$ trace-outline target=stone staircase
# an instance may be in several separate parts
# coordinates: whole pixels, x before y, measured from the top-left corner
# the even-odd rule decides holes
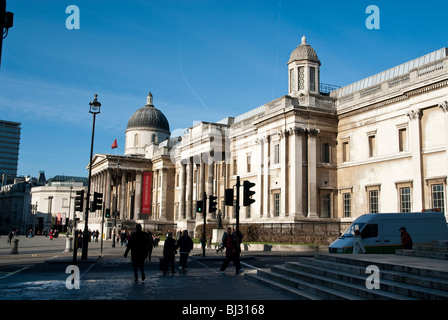
[[[255,273],[247,273],[245,276],[251,279],[273,287],[278,290],[295,296],[299,299],[322,300],[431,300],[448,299],[448,265],[436,268],[425,268],[425,261],[419,261],[420,265],[410,266],[411,261],[417,258],[389,255],[360,255],[322,254],[316,253],[312,258],[300,258],[298,262],[288,262],[283,265],[274,266],[269,269],[260,269]],[[380,289],[367,289],[366,280],[372,273],[366,273],[366,267],[376,265],[380,271]]]
[[[448,240],[436,240],[431,242],[431,245],[414,245],[412,250],[403,250],[401,249],[394,252],[398,255],[418,257],[423,257],[437,259],[441,259],[448,260]]]

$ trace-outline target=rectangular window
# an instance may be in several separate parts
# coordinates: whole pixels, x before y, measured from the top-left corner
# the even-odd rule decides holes
[[[403,152],[407,151],[407,129],[405,128],[403,128],[398,130],[399,138],[399,152]]]
[[[369,149],[369,158],[377,156],[376,155],[376,136],[374,135],[372,135],[368,137]]]
[[[280,146],[279,144],[275,144],[274,147],[274,164],[279,164],[280,162]]]
[[[343,196],[343,209],[344,217],[347,218],[351,217],[351,194],[349,193],[344,193]]]
[[[411,188],[409,187],[404,187],[399,189],[400,193],[400,211],[403,212],[411,212]]]
[[[251,156],[249,155],[247,155],[247,172],[250,173],[251,171]]]
[[[432,209],[437,209],[441,211],[442,212],[444,212],[444,189],[443,184],[433,184],[432,186],[431,184],[432,200]]]
[[[280,193],[275,193],[274,196],[274,215],[275,217],[279,217],[280,215]]]
[[[309,87],[310,85],[310,91],[316,91],[315,80],[315,69],[314,67],[310,67],[309,72],[309,76],[310,82]]]
[[[237,175],[237,158],[234,158],[233,161],[233,175]]]
[[[321,211],[321,218],[330,218],[331,214],[331,194],[329,193],[327,194],[323,194],[322,197],[321,202],[322,206]]]
[[[330,163],[330,144],[328,143],[324,143],[322,146],[322,162],[325,163]]]
[[[343,157],[343,162],[347,162],[350,161],[349,148],[349,143],[347,140],[345,143],[344,141],[342,145]]]
[[[370,190],[369,193],[369,213],[378,213],[379,211],[379,195],[378,190]]]
[[[246,218],[249,219],[251,218],[251,205],[247,206],[246,207]]]

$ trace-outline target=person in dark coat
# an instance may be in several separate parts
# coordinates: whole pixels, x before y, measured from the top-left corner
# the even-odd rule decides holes
[[[231,261],[234,263],[236,270],[237,274],[245,270],[241,268],[239,256],[241,251],[240,246],[243,237],[240,232],[238,238],[235,230],[232,234],[232,229],[228,228],[227,232],[223,236],[222,241],[226,250],[226,257],[220,269],[220,271],[224,274],[227,267]]]
[[[174,265],[176,250],[176,242],[173,237],[172,232],[168,232],[167,237],[164,244],[163,253],[167,268],[171,268],[172,273],[176,273],[174,269]],[[166,274],[167,269],[164,269],[162,273]]]
[[[179,268],[186,272],[187,268],[187,262],[190,251],[193,249],[193,242],[189,235],[187,230],[184,230],[182,235],[179,239],[177,243],[177,247],[179,250],[180,257],[179,260]]]
[[[413,248],[413,242],[411,237],[407,231],[405,227],[401,227],[399,230],[401,233],[401,245],[402,249],[407,249],[409,250]]]
[[[140,269],[142,281],[145,281],[144,262],[148,255],[150,242],[149,238],[147,233],[142,231],[142,227],[139,223],[136,226],[136,231],[130,236],[129,240],[124,256],[126,258],[130,250],[131,252],[131,259],[133,267],[134,275],[134,281],[138,283],[138,269]]]

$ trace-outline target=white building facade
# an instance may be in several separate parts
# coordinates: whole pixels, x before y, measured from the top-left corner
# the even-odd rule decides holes
[[[224,205],[224,190],[235,186],[237,177],[255,183],[255,203],[240,210],[240,223],[291,223],[305,221],[350,221],[363,214],[377,212],[403,212],[436,209],[446,212],[448,120],[448,50],[444,48],[353,84],[327,93],[321,93],[320,74],[320,60],[304,36],[301,43],[292,53],[288,62],[288,86],[287,94],[239,116],[226,118],[215,123],[201,122],[187,129],[181,137],[170,137],[169,124],[162,112],[154,107],[152,93],[148,95],[146,105],[136,111],[127,124],[125,156],[95,155],[93,162],[93,190],[104,193],[105,207],[119,212],[118,226],[130,221],[144,223],[150,228],[158,224],[171,225],[175,228],[193,230],[203,222],[203,213],[196,213],[196,200],[202,200],[203,192],[218,197],[218,209],[222,214],[225,223],[234,223],[236,218],[232,207]],[[96,212],[89,217],[90,223],[102,223],[102,212]],[[216,223],[216,215],[205,212],[207,221]],[[111,220],[107,220],[108,228],[112,228]]]

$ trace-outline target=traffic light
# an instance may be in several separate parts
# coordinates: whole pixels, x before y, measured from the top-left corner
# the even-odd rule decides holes
[[[84,194],[84,190],[78,190],[80,191],[76,191],[75,202],[75,211],[83,212],[83,208]]]
[[[232,189],[225,189],[225,205],[228,206],[233,206],[234,204],[234,190]]]
[[[213,213],[213,212],[217,211],[217,197],[215,196],[210,195],[209,198],[209,204],[208,209],[209,207],[208,211],[209,213]]]
[[[255,200],[250,198],[252,197],[251,196],[255,194],[255,191],[251,191],[250,189],[255,186],[255,183],[253,183],[249,181],[244,181],[243,184],[243,206],[248,206],[255,202]]]
[[[204,210],[203,211],[204,207],[204,204],[202,200],[198,200],[196,203],[196,212],[202,213]]]
[[[102,208],[102,199],[103,195],[102,193],[94,192],[94,196],[93,201],[91,207],[91,212],[95,212],[97,210],[101,210]]]
[[[110,208],[107,208],[105,211],[105,218],[110,218],[111,216],[111,212]]]

